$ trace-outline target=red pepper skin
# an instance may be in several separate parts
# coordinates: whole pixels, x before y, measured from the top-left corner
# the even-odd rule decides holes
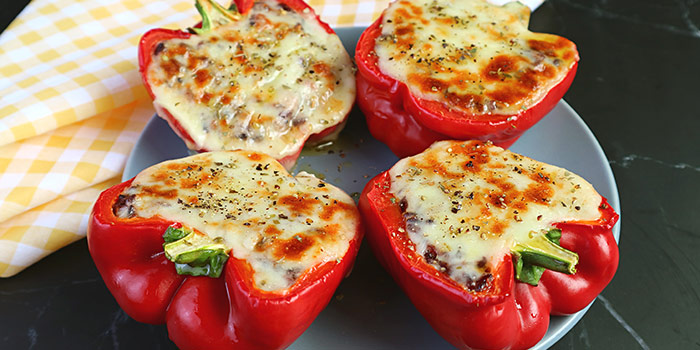
[[[495,145],[505,148],[509,147],[528,129],[549,113],[563,96],[573,81],[578,65],[578,56],[563,80],[549,90],[543,99],[527,109],[512,115],[489,115],[485,117],[449,109],[441,102],[422,99],[411,94],[407,85],[392,78],[381,71],[378,65],[378,57],[374,52],[375,42],[381,33],[382,16],[365,30],[359,40],[356,48],[355,59],[358,69],[356,77],[357,93],[357,102],[366,117],[368,127],[373,136],[387,145],[400,158],[420,153],[434,142],[440,140],[491,140]]]
[[[163,41],[173,39],[186,39],[195,34],[180,30],[176,30],[158,28],[147,31],[141,38],[138,47],[138,51],[139,71],[145,87],[150,97],[155,101],[155,96],[153,92],[147,76],[148,67],[151,63],[157,45]],[[211,151],[197,144],[176,118],[166,109],[159,105],[155,105],[157,115],[167,121],[173,131],[182,139],[186,141],[188,145],[196,145],[194,151],[201,152]],[[321,26],[328,34],[335,34],[334,30],[326,23],[322,21],[310,6],[302,0],[277,0],[278,3],[285,4],[291,9],[297,12],[302,12],[306,10],[311,11]],[[325,137],[334,133],[340,125],[344,125],[347,115],[344,121],[310,136],[306,141],[312,143],[323,142]],[[298,158],[302,150],[303,146],[295,153],[284,157],[278,160],[285,168],[290,169],[294,164]],[[246,14],[254,5],[255,0],[233,0],[240,14]]]
[[[600,206],[601,218],[593,222],[572,222],[555,224],[562,231],[561,246],[578,253],[580,258],[576,275],[567,275],[546,270],[537,287],[515,281],[511,255],[506,255],[494,274],[494,283],[485,292],[469,292],[425,262],[424,258],[414,251],[414,246],[405,233],[405,223],[396,200],[392,202],[388,172],[383,172],[370,181],[360,196],[359,205],[367,232],[367,239],[376,257],[434,329],[451,344],[460,349],[526,349],[535,345],[546,333],[551,315],[568,314],[579,311],[595,299],[612,278],[617,268],[619,259],[617,245],[612,234],[612,228],[619,217],[604,198]]]
[[[105,190],[94,205],[88,225],[88,245],[96,266],[101,273],[105,284],[126,313],[140,322],[157,324],[165,322],[165,310],[168,306],[170,299],[184,278],[176,274],[175,269],[163,254],[163,245],[162,233],[173,223],[158,218],[150,219],[126,220],[118,219],[111,209],[118,196],[132,181],[128,181]]]
[[[341,280],[349,274],[362,238],[362,227],[359,228],[346,253],[339,261],[326,262],[307,271],[295,284],[282,294],[259,290],[253,285],[252,270],[246,262],[230,256],[219,279],[176,275],[174,264],[164,257],[162,233],[173,223],[157,217],[148,219],[138,218],[123,219],[115,216],[112,209],[120,193],[132,183],[133,179],[107,189],[98,197],[90,217],[87,238],[90,253],[107,287],[125,312],[137,321],[154,324],[167,323],[170,338],[181,349],[280,349],[288,346],[301,335],[330,300]]]

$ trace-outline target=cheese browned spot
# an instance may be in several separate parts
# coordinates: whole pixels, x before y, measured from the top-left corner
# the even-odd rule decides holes
[[[336,35],[327,33],[310,11],[298,13],[275,1],[257,0],[248,14],[238,16],[235,22],[214,27],[211,31],[185,39],[170,39],[159,44],[147,71],[147,77],[155,97],[155,104],[170,111],[196,143],[187,145],[192,149],[222,150],[245,149],[266,153],[278,159],[294,154],[301,148],[308,137],[342,122],[352,107],[355,97],[355,84],[353,63]]]
[[[517,243],[526,243],[531,237],[531,233],[550,229],[557,222],[596,220],[601,216],[598,207],[603,199],[588,182],[567,170],[533,160],[490,144],[474,141],[442,141],[434,144],[421,154],[401,160],[390,171],[391,180],[390,191],[398,200],[405,219],[408,237],[416,245],[416,251],[437,269],[471,290],[482,290],[491,277],[490,272]]]
[[[279,291],[290,287],[304,271],[318,264],[343,258],[358,229],[359,216],[353,200],[339,189],[303,172],[293,178],[278,162],[266,155],[241,151],[211,152],[158,164],[141,172],[115,203],[115,213],[122,217],[159,217],[188,226],[214,239],[220,239],[236,258],[246,260],[254,271],[254,278],[257,288],[269,291]]]
[[[451,1],[447,0],[400,0],[389,5],[382,18],[381,36],[376,40],[375,50],[380,70],[394,79],[407,84],[412,94],[427,100],[444,102],[447,108],[478,115],[512,115],[539,102],[551,88],[563,80],[569,70],[579,58],[574,44],[568,40],[558,36],[528,31],[529,9],[516,1],[501,7],[492,5],[484,0]]]

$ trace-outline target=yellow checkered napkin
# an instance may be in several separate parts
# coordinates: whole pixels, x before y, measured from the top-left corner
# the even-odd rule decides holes
[[[0,147],[0,271],[3,277],[11,276],[52,252],[76,240],[85,236],[88,213],[99,192],[116,183],[120,178],[127,157],[147,121],[153,113],[152,107],[146,103],[136,101],[129,104],[63,127],[17,142]]]
[[[13,275],[54,251],[85,236],[88,215],[94,200],[101,191],[119,181],[128,155],[145,124],[154,112],[137,70],[137,43],[143,33],[155,27],[184,28],[200,20],[191,0],[150,1],[146,0],[34,0],[0,36],[0,276],[7,277]],[[389,0],[311,0],[310,4],[323,19],[333,26],[367,25],[381,13]]]

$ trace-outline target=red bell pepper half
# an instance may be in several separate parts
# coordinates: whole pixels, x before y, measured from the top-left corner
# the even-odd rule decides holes
[[[178,275],[174,264],[164,254],[164,233],[170,227],[178,227],[177,223],[158,218],[119,218],[113,213],[113,208],[123,190],[131,185],[132,179],[104,191],[95,202],[88,226],[88,242],[90,253],[107,287],[125,312],[137,321],[154,324],[166,323],[170,337],[180,349],[280,349],[288,346],[301,335],[330,300],[339,283],[350,271],[361,240],[360,233],[350,243],[347,253],[340,259],[318,265],[305,272],[290,288],[281,293],[262,291],[253,285],[253,271],[247,262],[230,255],[220,278]]]
[[[386,144],[397,156],[401,158],[419,153],[438,140],[491,140],[495,145],[506,148],[513,144],[523,133],[550,112],[569,88],[574,78],[578,64],[577,52],[564,78],[550,89],[542,99],[515,114],[473,114],[451,107],[449,102],[428,100],[413,95],[406,84],[397,80],[382,72],[378,64],[379,57],[375,52],[375,44],[382,34],[383,14],[363,32],[357,44],[355,58],[358,69],[356,77],[357,91],[357,103],[365,115],[370,132],[376,138]],[[561,38],[565,45],[574,45],[567,40]]]
[[[214,9],[205,8],[201,3],[197,2],[197,7],[203,17],[203,21],[189,31],[165,29],[161,28],[153,29],[147,32],[141,37],[138,48],[139,69],[145,87],[152,99],[156,98],[146,74],[160,43],[173,39],[186,39],[196,34],[203,26],[208,29],[213,16],[207,12],[225,13],[227,11],[236,11],[241,14],[245,14],[251,10],[256,0],[233,0],[229,10],[223,8],[214,1],[202,1],[208,6],[214,7]],[[173,131],[192,149],[199,152],[213,151],[196,143],[188,132],[171,112],[159,105],[155,105],[157,114],[168,122]],[[313,14],[321,27],[329,34],[335,34],[328,24],[322,21],[310,6],[302,0],[274,0],[281,4],[286,5],[289,9],[299,13],[306,11]],[[313,143],[323,142],[327,140],[334,139],[344,126],[344,121],[309,136],[306,142]],[[288,169],[292,168],[301,152],[303,147],[300,147],[296,153],[277,159]]]
[[[571,222],[554,224],[561,232],[560,246],[577,253],[580,258],[574,275],[545,270],[536,286],[515,280],[513,259],[507,255],[492,273],[493,279],[485,288],[469,292],[431,265],[421,255],[416,253],[414,244],[407,236],[406,224],[397,199],[390,192],[391,182],[388,172],[383,172],[370,181],[361,195],[359,205],[367,232],[367,237],[375,255],[434,329],[451,344],[462,349],[524,349],[534,346],[545,334],[549,324],[550,315],[563,315],[577,312],[592,302],[613,277],[618,265],[618,249],[611,230],[619,217],[603,198],[599,208],[602,217],[593,222]]]

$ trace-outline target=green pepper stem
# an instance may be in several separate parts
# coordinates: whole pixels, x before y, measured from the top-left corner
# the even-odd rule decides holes
[[[191,28],[198,34],[202,34],[211,30],[217,26],[227,24],[236,21],[237,9],[235,5],[233,5],[228,9],[224,8],[217,2],[213,0],[195,0],[195,6],[202,18],[202,23],[201,28]]]
[[[175,229],[170,226],[163,236],[165,243],[163,245],[166,258],[176,264],[176,273],[197,276],[206,276],[218,278],[223,270],[223,266],[228,258],[225,247],[222,243],[184,227]]]
[[[163,235],[163,238],[166,243],[170,243],[183,238],[193,231],[185,227],[179,227],[169,226]]]
[[[561,234],[560,230],[551,230],[548,232],[535,233],[532,239],[525,242],[521,242],[513,247],[512,252],[517,280],[534,285],[538,283],[544,270],[547,269],[568,274],[574,274],[576,271],[576,265],[578,262],[578,255],[574,252],[568,250],[558,245]]]

